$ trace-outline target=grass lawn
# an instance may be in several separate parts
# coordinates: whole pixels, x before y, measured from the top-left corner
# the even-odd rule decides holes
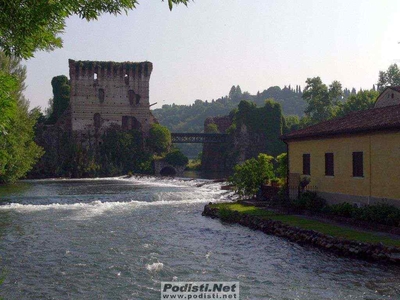
[[[361,242],[374,243],[378,243],[380,242],[388,246],[395,246],[400,247],[400,239],[393,239],[387,236],[378,234],[361,231],[344,226],[340,226],[315,220],[311,220],[301,216],[279,214],[275,212],[253,206],[241,204],[242,203],[222,203],[218,204],[213,204],[212,207],[223,208],[238,212],[256,216],[267,219],[276,220],[288,225],[308,230],[313,230],[328,235]]]

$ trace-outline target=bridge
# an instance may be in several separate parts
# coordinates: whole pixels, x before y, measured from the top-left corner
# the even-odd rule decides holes
[[[214,133],[171,133],[172,143],[226,143],[228,139],[228,134]]]

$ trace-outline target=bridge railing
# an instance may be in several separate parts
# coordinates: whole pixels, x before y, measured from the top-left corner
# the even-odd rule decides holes
[[[226,143],[228,138],[228,134],[214,133],[171,133],[172,143]]]

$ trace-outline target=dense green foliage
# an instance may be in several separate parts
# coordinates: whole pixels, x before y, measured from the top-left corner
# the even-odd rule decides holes
[[[278,165],[276,170],[277,176],[283,180],[286,180],[288,169],[288,158],[287,153],[281,153],[281,154],[276,157],[276,158]]]
[[[400,84],[400,70],[397,65],[398,64],[393,64],[388,67],[387,71],[380,71],[379,73],[379,77],[377,85],[379,93],[380,92],[382,92],[386,87],[391,86],[399,86]]]
[[[167,127],[163,126],[159,124],[153,124],[149,132],[148,145],[156,154],[160,155],[164,153],[168,152],[171,146],[171,134]]]
[[[297,209],[304,209],[308,210],[312,212],[320,212],[327,204],[326,205],[326,200],[318,196],[316,192],[306,191],[300,195],[300,197],[292,202],[293,207]]]
[[[359,111],[373,108],[377,98],[378,98],[379,94],[379,92],[372,90],[366,91],[368,90],[364,91],[360,91],[356,94],[354,94],[350,95],[344,103],[339,103],[339,108],[337,112],[337,116],[344,116],[351,112],[355,111]]]
[[[142,133],[134,130],[126,131],[121,130],[121,127],[117,126],[108,128],[102,138],[103,142],[99,148],[99,157],[96,158],[101,166],[100,171],[100,175],[106,175],[108,176],[124,174],[130,172],[147,174],[152,173],[152,153],[144,150]]]
[[[64,131],[59,128],[51,128],[38,133],[39,141],[47,152],[29,175],[34,178],[61,177],[69,177],[76,178],[102,176],[115,176],[130,173],[128,172],[147,174],[152,173],[152,152],[144,150],[143,138],[140,132],[134,130],[124,131],[119,125],[115,125],[108,128],[103,134],[100,142],[96,140],[94,136],[89,136],[89,143],[82,144],[78,136],[69,132]]]
[[[0,71],[0,87],[1,85],[0,92],[0,135],[6,134],[10,126],[12,119],[16,112],[16,102],[12,95],[13,91],[14,91],[18,88],[18,84],[17,79],[13,76],[1,70]]]
[[[233,133],[237,135],[241,133],[243,126],[245,126],[246,133],[249,134],[250,139],[255,139],[250,146],[261,153],[262,152],[276,156],[286,150],[285,145],[280,139],[280,137],[284,132],[286,128],[285,118],[283,117],[280,104],[270,99],[264,101],[264,106],[258,108],[254,103],[246,101],[241,101],[233,117],[233,127],[237,129]],[[254,152],[249,149],[249,153]],[[259,141],[262,144],[258,145]],[[253,156],[257,155],[249,154]]]
[[[207,124],[207,126],[205,128],[205,133],[219,133],[218,126],[214,123],[209,123],[211,124]]]
[[[392,226],[396,226],[400,227],[400,209],[392,205],[385,204],[383,203],[365,206],[361,207],[357,207],[345,202],[343,203],[331,205],[325,208],[324,212],[332,215],[345,217],[363,221],[376,223],[386,225]]]
[[[117,15],[135,8],[138,4],[138,0],[81,0],[77,1],[73,0],[58,1],[38,0],[22,0],[18,1],[1,1],[0,6],[0,47],[6,54],[26,59],[32,57],[35,51],[40,50],[51,50],[62,47],[62,40],[59,35],[65,30],[65,19],[73,15],[77,15],[81,18],[89,21],[97,19],[101,14],[106,13]],[[184,3],[186,6],[189,0],[167,0],[170,10],[174,4]]]
[[[273,165],[272,163],[273,157],[265,154],[260,153],[257,158],[252,158],[246,161],[242,164],[236,165],[234,168],[234,173],[229,179],[230,184],[235,185],[235,192],[241,197],[251,197],[255,195],[263,184],[268,183],[266,182],[274,177]]]
[[[353,96],[357,93],[354,88],[341,90],[340,82],[334,81],[329,88],[318,77],[308,80],[309,85],[305,95],[319,95],[314,101],[310,101],[311,106],[302,98],[303,94],[300,85],[293,88],[289,85],[282,88],[275,86],[253,95],[247,92],[242,92],[240,86],[232,86],[228,95],[215,100],[209,101],[196,100],[192,105],[164,105],[159,109],[152,111],[162,125],[166,126],[171,132],[204,132],[204,119],[211,117],[229,115],[233,118],[238,110],[238,106],[242,100],[255,104],[255,106],[264,106],[266,99],[272,99],[281,106],[282,111],[285,116],[284,125],[282,129],[284,133],[311,125],[326,118],[332,118],[336,116],[341,116],[351,111],[370,107],[370,104],[364,105],[364,100],[370,103],[375,95],[369,96],[358,97],[346,104],[346,100],[349,96]],[[195,158],[201,150],[201,145],[193,144],[180,144],[179,147],[184,153],[190,157]],[[216,127],[205,130],[212,130],[214,133]],[[234,125],[231,129],[231,132],[235,130]],[[308,116],[305,116],[305,111],[308,111]],[[319,115],[320,110],[324,113]],[[328,104],[327,108],[323,105]]]
[[[309,123],[314,124],[326,120],[333,118],[335,115],[335,106],[337,106],[343,95],[342,86],[338,81],[334,81],[329,87],[321,82],[320,77],[315,77],[313,78],[308,78],[306,81],[306,86],[303,92],[302,98],[306,101],[308,105],[305,111],[306,116],[309,120]]]
[[[185,166],[187,165],[189,161],[187,157],[178,149],[175,149],[167,154],[166,154],[165,158],[164,158],[166,162],[172,165],[177,166]]]
[[[343,217],[378,224],[400,227],[400,209],[392,205],[381,203],[359,207],[346,202],[331,205],[327,204],[326,200],[320,197],[314,192],[307,191],[307,192],[302,193],[300,197],[292,202],[292,207],[299,209],[305,209],[312,212],[317,212],[335,216]]]
[[[163,105],[162,108],[153,110],[153,113],[160,123],[168,128],[172,132],[204,132],[204,120],[208,117],[228,115],[232,110],[236,109],[239,104],[243,99],[254,103],[259,106],[263,106],[266,99],[270,98],[281,105],[284,113],[288,115],[296,115],[301,116],[304,114],[305,104],[301,97],[302,93],[300,87],[293,89],[289,86],[282,89],[276,86],[260,92],[255,95],[251,95],[247,92],[242,93],[239,85],[230,89],[229,96],[222,97],[216,100],[208,101],[197,100],[191,105]]]
[[[20,60],[15,58],[9,58],[0,52],[0,151],[0,183],[7,182],[13,182],[22,177],[31,169],[34,164],[43,153],[42,149],[34,142],[34,128],[38,115],[34,111],[30,113],[28,110],[29,105],[21,93],[25,89],[24,81],[26,77],[26,68],[20,65]]]
[[[305,113],[306,115],[300,120],[298,125],[294,124],[295,120],[294,119],[290,120],[292,122],[291,129],[295,129],[304,127],[337,117],[344,116],[351,112],[373,108],[374,105],[379,93],[373,89],[364,91],[362,90],[356,93],[354,89],[349,95],[347,90],[345,93],[342,89],[340,82],[334,81],[329,87],[323,83],[319,77],[308,78],[306,82],[307,84],[303,93],[303,99],[308,103]]]
[[[53,124],[55,123],[69,106],[70,92],[70,86],[68,78],[63,75],[58,76],[52,78],[51,84],[53,89],[53,95],[51,113],[48,119],[48,123]]]

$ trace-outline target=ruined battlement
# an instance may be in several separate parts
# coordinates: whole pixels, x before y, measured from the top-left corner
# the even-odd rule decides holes
[[[69,59],[69,69],[71,90],[70,97],[71,117],[72,131],[86,132],[90,134],[99,133],[113,124],[119,125],[125,129],[133,129],[140,130],[146,135],[153,123],[157,122],[150,110],[149,95],[149,85],[150,77],[153,67],[152,62],[113,62],[91,61],[77,61]]]
[[[126,77],[135,78],[150,78],[153,67],[152,63],[147,61],[145,62],[123,62],[101,61],[77,61],[69,59],[70,78],[74,78],[87,77],[93,78],[96,74],[97,79],[105,79],[108,77],[113,77],[118,76],[125,79]]]

